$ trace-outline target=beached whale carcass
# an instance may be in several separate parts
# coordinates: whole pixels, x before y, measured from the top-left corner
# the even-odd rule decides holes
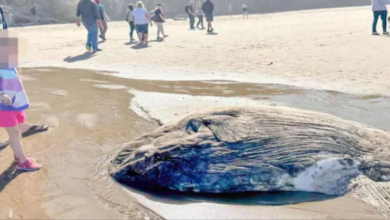
[[[165,125],[149,134],[134,140],[121,149],[112,162],[110,169],[111,176],[121,183],[132,186],[140,185],[166,188],[177,191],[215,193],[226,193],[256,191],[308,191],[336,195],[345,194],[350,180],[360,175],[365,175],[375,181],[390,181],[390,135],[386,132],[326,114],[284,107],[265,107],[244,107],[221,108],[193,114],[179,121]]]

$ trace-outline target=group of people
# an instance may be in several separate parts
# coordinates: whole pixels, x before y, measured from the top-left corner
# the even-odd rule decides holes
[[[125,19],[128,23],[130,28],[130,42],[135,41],[134,34],[137,33],[139,45],[148,45],[149,33],[149,27],[153,26],[153,22],[157,27],[157,40],[160,41],[169,36],[164,32],[164,24],[166,20],[163,10],[163,5],[160,3],[157,4],[155,9],[149,12],[146,9],[142,1],[138,1],[135,5],[129,3]],[[77,10],[77,25],[80,26],[82,25],[87,29],[88,33],[86,48],[88,51],[97,52],[102,50],[98,46],[98,27],[100,30],[100,38],[106,40],[107,25],[108,17],[105,12],[104,7],[100,4],[100,0],[90,1],[92,0],[82,0],[78,3]],[[184,8],[190,19],[190,29],[195,29],[195,16],[197,16],[199,20],[196,27],[204,29],[203,17],[206,17],[207,25],[207,32],[212,33],[214,30],[212,26],[213,18],[214,4],[209,0],[205,0],[205,2],[198,1],[194,12],[193,1],[192,1]]]
[[[139,39],[138,45],[148,45],[149,31],[149,25],[153,27],[153,22],[157,25],[157,40],[160,41],[169,36],[165,34],[164,28],[164,24],[166,21],[163,10],[163,5],[160,3],[157,4],[155,9],[150,12],[147,11],[142,1],[140,1],[135,4],[137,5],[129,4],[128,9],[126,15],[126,20],[129,24],[130,28],[130,42],[134,41],[134,31],[136,31]]]
[[[198,28],[204,29],[204,17],[206,18],[207,24],[207,32],[211,33],[212,32],[214,31],[212,24],[214,17],[213,12],[214,14],[214,4],[210,1],[212,0],[206,0],[205,2],[197,1],[194,11],[194,2],[190,1],[188,5],[185,7],[185,11],[187,14],[189,18],[190,24],[190,28],[191,30],[195,30],[195,17],[199,18],[198,19],[198,24],[197,22],[196,28],[200,29]]]

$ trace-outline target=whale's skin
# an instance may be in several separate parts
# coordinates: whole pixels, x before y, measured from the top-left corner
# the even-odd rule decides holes
[[[207,110],[190,115],[181,120],[166,124],[149,134],[136,139],[126,144],[113,159],[109,168],[111,176],[124,185],[159,187],[182,192],[217,193],[231,193],[261,191],[306,191],[323,193],[331,195],[341,195],[347,193],[348,185],[352,179],[360,175],[364,175],[375,181],[390,181],[390,136],[387,132],[326,114],[291,108],[262,106],[264,107],[229,107]]]

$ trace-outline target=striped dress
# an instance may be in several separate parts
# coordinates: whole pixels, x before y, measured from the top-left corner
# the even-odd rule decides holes
[[[0,111],[22,111],[28,108],[29,106],[29,101],[25,91],[23,87],[23,85],[18,75],[18,73],[16,69],[0,69],[0,93],[4,93],[8,95],[11,99],[13,103],[9,106],[3,105],[5,104],[0,103]]]

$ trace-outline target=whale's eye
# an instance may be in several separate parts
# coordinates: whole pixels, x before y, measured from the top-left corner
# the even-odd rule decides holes
[[[186,126],[186,130],[188,134],[197,133],[202,125],[204,124],[202,120],[198,118],[196,118],[189,120],[189,121]]]

